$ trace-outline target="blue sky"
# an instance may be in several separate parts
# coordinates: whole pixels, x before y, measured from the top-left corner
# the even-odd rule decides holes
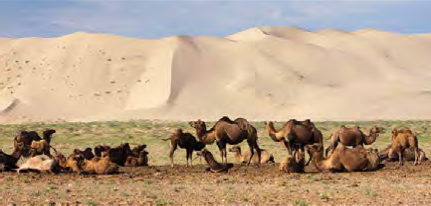
[[[357,1],[348,0],[330,1],[326,0],[312,1],[307,0],[285,1],[278,0],[254,1],[241,0],[231,1],[215,1],[205,0],[183,1],[169,1],[165,0],[153,1],[122,0],[98,1],[83,0],[77,1],[52,0],[48,1],[34,0],[0,0],[0,37],[18,38],[23,37],[55,37],[79,31],[98,33],[107,33],[140,38],[158,38],[175,35],[205,35],[226,36],[255,26],[291,25],[298,26],[308,30],[314,30],[330,28],[350,31],[365,28],[373,28],[388,31],[404,33],[431,33],[431,1],[391,1],[387,0],[373,1],[369,0]]]

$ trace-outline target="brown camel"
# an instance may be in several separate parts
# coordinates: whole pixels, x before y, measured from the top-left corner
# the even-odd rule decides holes
[[[391,150],[391,145],[390,145],[381,151],[379,151],[379,157],[381,160],[394,161],[399,161],[399,157],[397,153],[397,152],[392,149]],[[404,160],[409,161],[414,161],[415,159],[415,155],[414,150],[413,148],[409,148],[405,150],[404,151]],[[419,154],[419,161],[427,161],[428,159],[425,152],[422,149],[418,148]]]
[[[31,156],[31,145],[33,141],[39,141],[43,139],[45,140],[48,145],[50,144],[52,137],[52,136],[56,131],[52,129],[47,129],[43,131],[43,138],[40,137],[36,131],[21,131],[14,139],[14,149],[18,148],[18,144],[22,144],[24,145],[20,147],[22,155],[25,157],[27,157]]]
[[[14,151],[10,155],[3,152],[4,151],[0,149],[0,164],[4,171],[10,171],[18,168],[17,165],[16,165],[20,158],[22,154],[20,149],[14,149]]]
[[[330,141],[330,145],[326,150],[326,155],[335,148],[336,148],[339,142],[343,145],[346,146],[350,146],[355,147],[359,146],[363,147],[364,143],[366,145],[370,145],[375,142],[375,141],[379,135],[380,132],[382,132],[382,128],[375,126],[373,126],[370,130],[368,135],[366,135],[362,132],[358,126],[352,127],[353,128],[348,128],[343,125],[339,128],[339,129],[332,134]]]
[[[313,162],[317,170],[321,171],[342,172],[365,171],[371,171],[376,170],[382,168],[383,165],[380,164],[380,160],[378,156],[377,150],[370,149],[366,149],[361,147],[352,148],[348,148],[341,144],[337,147],[329,157],[325,158],[324,157],[323,145],[316,144],[312,145],[307,145],[307,149],[313,153]]]
[[[234,146],[228,150],[233,153],[234,153],[237,159],[237,162],[241,164],[244,163],[245,163],[249,160],[250,156],[251,155],[249,151],[246,151],[244,155],[242,155],[241,148],[240,146]],[[261,149],[261,159],[260,163],[262,164],[271,163],[275,163],[273,155],[271,154],[267,151],[263,149]],[[252,156],[252,160],[253,164],[257,164],[258,163],[258,159],[257,155]]]
[[[417,136],[423,134],[426,130],[422,133],[416,133],[416,134],[409,129],[398,129],[394,128],[392,132],[392,140],[391,149],[398,154],[399,160],[399,164],[402,165],[404,164],[404,155],[406,150],[412,148],[414,152],[414,165],[420,164],[419,153],[418,141]]]
[[[201,151],[205,146],[205,144],[196,140],[196,139],[192,134],[188,133],[184,133],[182,129],[176,129],[170,138],[164,139],[161,140],[166,141],[170,140],[170,152],[169,156],[171,161],[171,167],[175,166],[174,165],[174,162],[173,157],[176,150],[178,146],[183,149],[186,149],[186,167],[189,167],[189,159],[190,161],[190,166],[192,167],[192,160],[193,151]]]
[[[290,155],[292,154],[292,151],[298,149],[294,146],[298,145],[303,153],[305,145],[308,145],[318,143],[323,145],[323,136],[320,130],[316,128],[314,124],[308,119],[302,121],[298,121],[294,119],[291,119],[284,124],[280,130],[276,131],[273,121],[265,122],[267,132],[272,140],[276,142],[280,142],[283,147],[287,148]],[[309,153],[309,159],[306,164],[307,166],[312,159],[312,155],[313,154]]]
[[[94,158],[96,156],[93,153],[91,148],[87,148],[84,150],[77,149],[73,150],[73,153],[77,155],[82,155],[85,159],[90,160]]]
[[[208,165],[209,166],[205,171],[214,173],[229,172],[227,171],[233,167],[233,164],[229,163],[225,164],[221,164],[216,161],[213,156],[212,153],[205,149],[204,149],[196,154],[199,156],[204,157],[204,158]]]
[[[190,126],[196,129],[197,136],[202,143],[207,144],[211,144],[216,142],[221,154],[222,159],[222,163],[227,164],[227,155],[226,146],[227,144],[234,145],[241,143],[243,140],[247,140],[250,150],[251,155],[247,165],[250,165],[252,157],[254,154],[254,148],[257,152],[259,162],[256,166],[260,165],[261,154],[261,150],[258,145],[257,140],[258,140],[256,128],[251,125],[246,119],[242,118],[238,118],[233,121],[225,116],[218,120],[215,124],[210,130],[207,130],[205,122],[201,121],[201,120],[189,122]]]
[[[279,170],[280,172],[293,173],[302,173],[304,172],[305,162],[305,156],[303,152],[295,150],[292,157],[289,156],[280,163]]]

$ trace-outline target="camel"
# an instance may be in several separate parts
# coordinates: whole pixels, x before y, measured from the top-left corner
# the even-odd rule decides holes
[[[82,155],[85,159],[90,160],[94,158],[96,156],[93,153],[91,148],[86,148],[86,149],[82,151],[78,149],[76,149],[72,152],[77,155]]]
[[[60,172],[60,167],[58,161],[56,160],[43,155],[37,155],[39,156],[32,157],[25,162],[25,163],[21,165],[17,171],[17,173],[21,173],[23,171],[33,171],[38,172],[51,173],[56,174]]]
[[[399,161],[399,157],[397,153],[397,152],[392,149],[391,150],[391,145],[390,145],[378,153],[381,160],[394,161]],[[415,155],[414,150],[413,148],[409,148],[405,150],[404,151],[404,160],[409,161],[414,161],[415,159]],[[418,148],[419,156],[419,161],[427,161],[428,159],[425,152],[422,149]]]
[[[204,157],[204,158],[208,165],[209,166],[205,171],[213,173],[218,173],[225,172],[227,173],[229,169],[233,168],[233,164],[229,163],[225,164],[221,164],[216,161],[213,156],[212,153],[205,149],[204,149],[196,154],[199,156]]]
[[[414,165],[420,164],[421,163],[419,152],[418,141],[417,136],[422,134],[425,133],[426,129],[426,127],[423,133],[416,133],[416,134],[409,129],[401,129],[399,130],[395,128],[392,132],[392,140],[391,149],[398,154],[399,164],[402,165],[404,164],[404,155],[406,150],[412,148],[414,152]]]
[[[252,158],[251,158],[254,154],[254,150],[256,150],[258,156],[259,162],[256,166],[260,165],[261,154],[261,150],[258,145],[257,140],[258,140],[256,128],[251,125],[246,119],[242,118],[238,118],[233,121],[228,118],[229,117],[224,116],[216,122],[214,126],[209,130],[206,129],[206,123],[200,120],[194,121],[189,122],[189,125],[194,128],[195,128],[198,139],[203,143],[207,145],[216,142],[217,145],[221,154],[223,164],[227,164],[227,155],[226,146],[227,144],[234,145],[241,143],[243,140],[247,140],[249,147],[251,155],[247,165],[250,165]]]
[[[110,159],[109,156],[103,157],[95,157],[91,160],[84,159],[83,155],[81,155],[71,154],[67,159],[67,167],[71,169],[71,170],[80,174],[82,173],[89,174],[100,174],[98,175],[107,174],[111,174],[118,173],[119,168],[117,164],[113,163]]]
[[[341,144],[337,147],[329,157],[325,158],[324,155],[323,146],[318,144],[312,145],[307,145],[307,149],[313,153],[313,162],[317,170],[321,172],[323,171],[340,172],[367,171],[373,171],[382,168],[383,165],[380,164],[380,160],[378,156],[377,150],[370,149],[366,149],[361,147],[352,148],[348,148]]]
[[[43,138],[40,137],[36,131],[21,131],[14,139],[14,149],[18,148],[18,144],[24,143],[22,144],[24,145],[20,147],[22,154],[23,157],[27,157],[31,156],[31,145],[33,141],[39,141],[43,139],[47,142],[48,146],[50,144],[52,136],[56,131],[52,129],[47,129],[43,131]]]
[[[330,145],[326,150],[326,155],[327,155],[335,148],[336,148],[339,142],[343,145],[346,146],[350,146],[355,147],[359,146],[363,147],[364,143],[366,145],[370,145],[375,142],[375,141],[383,129],[379,127],[375,126],[373,126],[370,130],[368,135],[366,135],[362,132],[358,126],[356,126],[351,128],[345,127],[347,126],[342,125],[338,130],[334,132],[330,138]]]
[[[110,160],[115,163],[121,166],[124,166],[128,156],[130,156],[132,152],[129,143],[124,143],[119,146],[114,148],[110,148],[109,146],[96,146],[95,149],[95,153],[97,157],[102,157],[109,156]]]
[[[148,166],[148,152],[147,152],[144,150],[143,150],[139,152],[140,153],[136,155],[134,154],[130,156],[128,156],[127,161],[126,159],[125,166],[128,167],[133,167]]]
[[[171,161],[171,167],[175,166],[174,165],[174,162],[173,157],[176,150],[178,146],[183,149],[186,149],[186,167],[189,167],[189,158],[190,160],[190,167],[194,166],[193,165],[192,162],[193,158],[192,160],[193,151],[201,151],[205,146],[205,144],[196,140],[196,139],[192,134],[188,133],[184,133],[182,129],[176,129],[170,138],[164,139],[161,140],[166,141],[170,140],[170,152],[169,156]]]
[[[305,162],[305,156],[303,152],[295,150],[292,157],[289,156],[284,159],[280,164],[279,166],[279,170],[280,172],[293,173],[302,173],[304,172]],[[299,153],[299,155],[296,154]]]
[[[302,152],[304,152],[304,146],[317,143],[323,145],[323,136],[320,130],[316,128],[314,124],[308,119],[302,121],[298,121],[294,119],[291,119],[284,124],[277,132],[272,121],[265,122],[267,132],[272,140],[276,142],[280,142],[281,145],[287,149],[291,156],[293,150],[296,150],[295,145],[298,145]],[[311,153],[309,153],[309,159],[306,164],[307,165],[309,164],[313,157]]]
[[[18,168],[17,165],[16,165],[20,158],[22,154],[20,149],[18,147],[16,150],[15,148],[11,155],[4,153],[3,150],[0,149],[0,164],[1,164],[4,171],[10,171]]]
[[[241,147],[239,146],[233,146],[233,147],[229,149],[229,152],[235,153],[236,159],[237,157],[237,162],[241,164],[244,163],[245,163],[249,160],[250,156],[250,152],[248,151],[243,155],[242,156]],[[275,163],[273,155],[271,154],[267,151],[263,149],[261,149],[261,159],[260,163],[262,164],[271,163]],[[258,163],[258,159],[257,155],[252,156],[252,160],[253,164],[257,164]]]

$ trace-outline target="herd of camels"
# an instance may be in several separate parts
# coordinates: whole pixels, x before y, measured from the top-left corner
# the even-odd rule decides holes
[[[392,130],[392,143],[386,148],[381,151],[370,148],[364,148],[364,145],[372,145],[384,128],[373,126],[366,135],[358,126],[349,128],[343,125],[331,134],[328,148],[324,149],[322,132],[309,119],[302,121],[291,119],[284,124],[280,129],[276,129],[273,122],[265,122],[266,130],[270,138],[287,150],[287,157],[280,163],[279,170],[283,172],[304,172],[304,167],[312,162],[316,169],[321,172],[338,172],[371,171],[383,168],[382,160],[399,161],[399,165],[403,165],[405,160],[414,161],[414,166],[428,159],[425,154],[418,146],[418,134],[407,128]],[[148,166],[148,152],[144,151],[147,145],[139,145],[132,149],[128,143],[113,147],[105,145],[100,145],[82,150],[76,149],[67,157],[56,150],[50,144],[52,136],[56,131],[52,129],[46,129],[41,138],[36,131],[21,131],[14,139],[14,149],[12,154],[7,154],[0,149],[0,171],[31,171],[57,173],[62,171],[92,174],[108,174],[117,173],[120,166],[131,167]],[[170,151],[169,155],[172,168],[174,165],[173,156],[178,147],[186,150],[186,167],[192,166],[192,154],[196,151],[198,156],[203,158],[208,166],[205,171],[212,172],[227,172],[234,166],[227,159],[227,145],[234,145],[229,151],[235,154],[237,161],[248,165],[252,163],[257,167],[262,164],[275,163],[274,158],[270,152],[259,147],[256,128],[244,118],[238,118],[233,120],[225,116],[216,122],[212,128],[208,129],[205,122],[200,120],[188,122],[190,126],[196,130],[196,138],[193,134],[184,132],[181,128],[176,129],[170,137],[162,140],[170,142]],[[206,145],[215,143],[219,147],[222,163],[217,162],[211,152],[205,149]],[[246,140],[250,149],[243,154],[240,147],[236,145]],[[25,158],[25,162],[17,167],[17,163],[21,156]],[[305,162],[305,152],[308,152],[309,160]],[[50,154],[53,149],[54,155]]]

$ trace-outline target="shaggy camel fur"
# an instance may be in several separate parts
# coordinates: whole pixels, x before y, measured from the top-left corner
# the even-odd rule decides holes
[[[250,155],[251,155],[249,151],[246,151],[244,155],[242,155],[241,148],[240,146],[233,146],[233,147],[229,149],[229,152],[235,153],[236,158],[238,163],[245,163],[250,159]],[[261,149],[261,159],[260,163],[262,164],[271,163],[275,163],[273,155],[271,154],[267,151],[263,149]],[[258,163],[258,159],[257,155],[252,156],[252,160],[253,164],[257,164]]]
[[[256,128],[251,125],[246,119],[242,118],[238,118],[233,121],[228,118],[229,117],[224,116],[216,122],[214,126],[209,130],[206,129],[206,123],[200,120],[189,122],[189,125],[194,128],[195,128],[197,136],[202,143],[207,144],[211,144],[216,142],[222,157],[222,163],[227,164],[227,155],[226,146],[227,144],[234,145],[241,143],[243,140],[247,140],[249,147],[251,155],[247,165],[250,165],[251,161],[251,157],[254,155],[254,151],[256,149],[259,160],[258,162],[260,163],[261,155],[261,150],[258,145],[257,141],[258,139],[257,132]],[[258,166],[259,164],[255,165]]]
[[[37,132],[33,131],[28,131],[30,132],[25,131],[21,131],[14,139],[14,148],[16,149],[18,148],[18,144],[22,144],[20,148],[23,156],[28,158],[31,154],[31,145],[33,141],[39,141],[43,139],[48,143],[48,146],[50,144],[52,136],[56,131],[52,129],[47,129],[43,131],[43,138],[40,137]]]
[[[348,128],[343,125],[339,128],[339,129],[332,134],[330,141],[330,145],[326,150],[326,155],[335,148],[336,148],[339,142],[343,145],[346,146],[350,146],[355,147],[359,146],[363,147],[364,143],[366,145],[370,145],[375,142],[376,138],[378,137],[380,132],[382,132],[382,128],[375,126],[373,126],[370,130],[368,135],[366,135],[362,132],[358,126],[356,126],[352,128]]]
[[[199,156],[204,157],[204,158],[207,163],[209,167],[207,167],[205,171],[214,173],[229,172],[227,171],[233,167],[233,164],[229,163],[225,164],[221,164],[216,161],[213,156],[212,153],[205,149],[204,149],[196,154]]]
[[[137,156],[134,154],[128,157],[125,164],[126,167],[133,167],[148,166],[148,152],[147,152],[144,150],[141,150]]]
[[[274,123],[270,121],[265,123],[267,132],[272,140],[276,142],[280,142],[283,147],[287,148],[290,155],[293,153],[291,152],[298,149],[294,145],[300,146],[299,147],[303,153],[305,145],[308,145],[318,143],[323,145],[323,136],[320,130],[316,128],[314,124],[308,119],[303,121],[299,121],[292,119],[288,121],[277,131],[274,126]],[[309,159],[306,164],[307,166],[312,159],[312,155],[313,154],[309,153]]]
[[[381,165],[377,150],[369,149],[365,149],[361,147],[351,148],[353,149],[347,148],[343,145],[340,144],[333,152],[329,157],[325,158],[324,157],[323,145],[316,144],[312,145],[307,145],[307,149],[309,149],[313,154],[313,162],[317,170],[321,171],[342,172],[365,171],[371,171],[379,169],[384,165]]]
[[[186,150],[186,167],[189,167],[189,159],[191,168],[193,166],[192,161],[193,151],[201,151],[205,146],[205,144],[196,140],[196,139],[192,134],[188,133],[184,133],[182,129],[176,129],[170,138],[164,139],[161,140],[166,141],[170,140],[170,152],[169,156],[171,161],[171,167],[175,166],[174,165],[174,159],[173,161],[174,153],[179,145],[180,149],[181,148]]]
[[[280,172],[293,173],[302,173],[304,172],[305,162],[305,156],[303,152],[299,151],[294,151],[293,156],[291,157],[287,157],[280,163],[279,170]]]
[[[77,155],[82,155],[85,159],[90,160],[94,158],[96,156],[93,153],[91,148],[86,148],[86,149],[82,151],[78,149],[76,149],[72,152]]]
[[[96,146],[95,149],[95,153],[97,157],[104,157],[108,156],[111,161],[121,166],[124,166],[127,159],[131,154],[132,152],[129,143],[125,143],[113,148],[108,147],[110,146]]]
[[[399,161],[399,157],[397,153],[397,152],[392,149],[391,150],[391,145],[390,145],[378,153],[381,160],[394,161]],[[405,150],[404,151],[404,160],[409,161],[414,161],[415,159],[415,155],[414,150],[413,148],[409,148]],[[422,149],[418,148],[419,156],[419,161],[427,161],[428,159],[426,156],[426,154]]]
[[[414,165],[420,164],[421,162],[419,158],[419,152],[418,141],[417,136],[423,134],[426,130],[422,133],[418,133],[416,134],[409,129],[398,129],[394,128],[392,132],[392,140],[391,149],[398,154],[399,164],[402,165],[404,164],[404,158],[405,150],[412,148],[414,152]]]
[[[67,167],[71,169],[71,170],[80,174],[82,173],[89,174],[100,174],[98,175],[107,174],[111,174],[118,173],[119,168],[117,164],[113,163],[109,158],[109,156],[105,157],[96,157],[91,160],[89,160],[85,159],[82,155],[71,154],[67,159]]]
[[[33,157],[32,157],[25,162],[25,163],[21,165],[17,171],[17,173],[21,173],[23,171],[41,172],[48,173],[52,173],[56,174],[60,172],[60,167],[57,160],[49,158],[49,157],[41,155]]]

